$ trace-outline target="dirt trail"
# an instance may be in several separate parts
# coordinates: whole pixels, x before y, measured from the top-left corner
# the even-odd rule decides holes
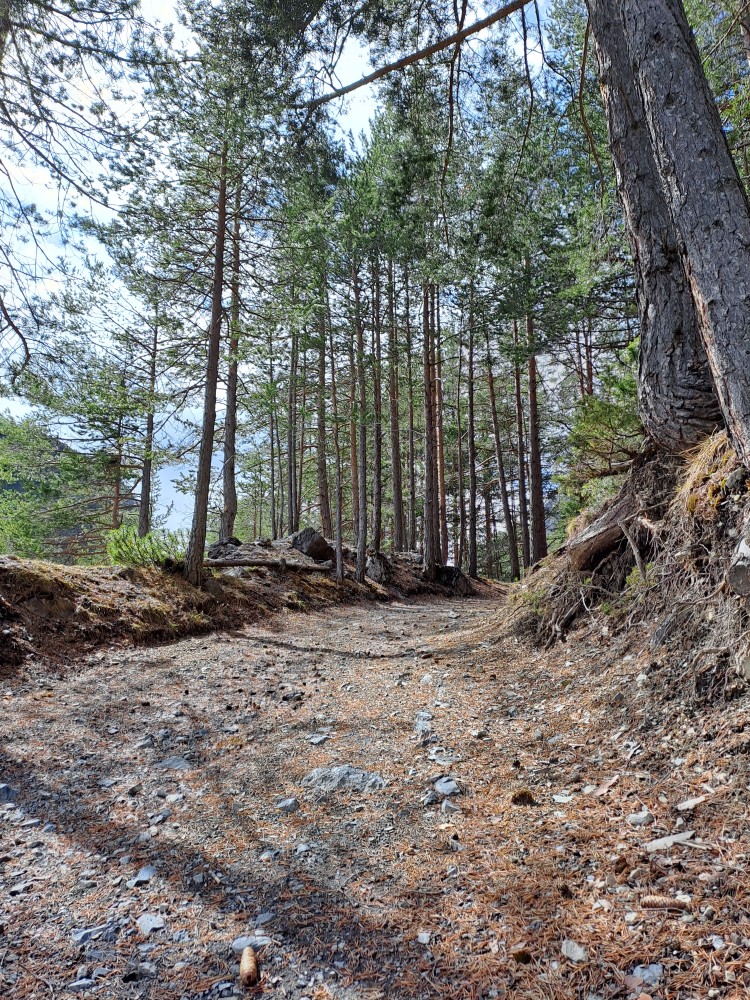
[[[719,743],[698,751],[668,713],[656,717],[637,657],[613,654],[598,636],[549,654],[532,652],[498,626],[496,602],[469,600],[340,607],[309,614],[286,612],[263,626],[152,649],[101,653],[64,678],[37,677],[0,688],[0,804],[0,860],[0,995],[9,997],[212,998],[241,994],[232,943],[251,936],[261,957],[264,996],[366,1000],[381,997],[740,997],[748,980],[748,891],[744,874],[747,799],[745,761]],[[379,776],[368,790],[323,792],[302,780],[314,770],[342,764]],[[655,837],[694,830],[686,844],[646,850]],[[691,823],[675,818],[674,804],[693,795],[706,798],[684,814]],[[649,894],[663,899],[654,910],[643,904]]]

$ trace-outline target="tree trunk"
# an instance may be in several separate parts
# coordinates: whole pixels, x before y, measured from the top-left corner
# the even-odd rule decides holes
[[[493,555],[493,542],[492,521],[491,498],[491,482],[489,478],[486,478],[483,487],[483,495],[485,519],[485,573],[488,578],[492,578],[494,574]]]
[[[456,406],[457,418],[457,480],[459,520],[458,549],[456,565],[459,569],[463,567],[466,550],[467,521],[466,514],[464,473],[462,416],[462,399],[461,395],[463,358],[463,322],[460,322],[459,327],[458,360]]]
[[[529,313],[526,319],[527,345],[530,352],[528,362],[529,442],[529,459],[530,481],[529,485],[531,518],[531,562],[536,563],[547,555],[546,520],[544,503],[543,480],[541,454],[540,427],[537,390],[537,361],[535,353],[535,336],[533,318]]]
[[[299,333],[296,326],[292,326],[291,335],[291,352],[287,394],[287,453],[286,457],[287,475],[287,517],[289,532],[293,533],[296,529],[297,521],[297,468],[296,464],[297,448],[297,378],[299,359]],[[293,288],[291,295],[293,306],[296,302],[295,292]]]
[[[319,346],[318,369],[317,404],[317,480],[320,517],[323,535],[327,538],[332,538],[333,530],[328,482],[328,474],[326,450],[326,310],[322,305],[319,311]]]
[[[494,376],[492,369],[492,362],[489,349],[489,336],[487,332],[487,353],[488,385],[497,465],[502,507],[509,552],[511,575],[512,580],[520,579],[520,570],[516,532],[510,506],[498,415]]]
[[[372,546],[379,554],[382,544],[382,445],[383,439],[382,416],[382,394],[381,315],[379,262],[377,255],[373,260],[371,269],[373,301],[372,308],[372,350],[374,366],[373,388],[374,434],[373,463],[373,521]]]
[[[211,323],[209,331],[202,432],[199,454],[193,517],[184,570],[185,579],[196,587],[202,583],[204,553],[206,537],[215,426],[217,389],[220,349],[226,232],[227,198],[227,169],[228,147],[225,141],[221,150],[213,279]]]
[[[521,531],[522,555],[522,561],[524,569],[529,568],[531,557],[525,465],[526,460],[524,436],[524,412],[523,408],[520,361],[518,356],[519,344],[517,322],[513,320],[515,357],[514,364],[515,399],[516,409],[517,435],[518,484],[519,516]]]
[[[141,495],[139,513],[138,533],[139,537],[144,537],[149,533],[151,526],[151,520],[153,461],[155,421],[155,399],[159,327],[158,306],[155,314],[150,356],[149,361],[149,394],[141,485]]]
[[[242,191],[241,182],[235,194],[234,217],[232,239],[232,263],[230,317],[230,351],[226,395],[226,410],[224,436],[223,475],[223,507],[220,526],[220,538],[225,539],[234,536],[235,523],[238,507],[236,484],[236,447],[239,329],[240,307],[240,219]]]
[[[329,323],[329,350],[331,378],[331,397],[334,435],[335,471],[335,540],[336,562],[336,578],[339,583],[343,583],[344,575],[343,552],[343,496],[342,463],[339,428],[339,421],[336,378],[336,367],[332,324]],[[326,301],[330,315],[328,289],[326,285]]]
[[[470,294],[468,341],[468,365],[467,378],[468,400],[468,428],[469,502],[468,545],[469,550],[468,575],[472,578],[477,578],[478,574],[477,555],[477,459],[475,435],[475,404],[474,391],[475,387],[474,370],[474,321],[473,298],[474,291],[472,282]]]
[[[402,552],[405,545],[405,532],[399,414],[399,376],[398,336],[396,318],[396,298],[394,280],[393,262],[391,257],[388,264],[388,286],[389,334],[388,349],[389,379],[389,403],[393,513],[393,546],[395,551]]]
[[[271,537],[273,541],[277,538],[276,507],[275,455],[274,410],[274,379],[272,334],[269,328],[269,384],[272,394],[269,417],[270,464],[270,507]]]
[[[359,485],[357,451],[356,402],[356,367],[353,342],[350,338],[349,345],[349,371],[350,375],[349,388],[349,456],[352,502],[352,534],[356,545],[359,533]]]
[[[436,359],[437,435],[437,460],[439,495],[439,510],[441,561],[443,565],[447,564],[449,543],[447,517],[447,506],[445,474],[443,403],[442,358],[440,299],[440,291],[438,286],[435,293],[436,297]]]
[[[357,539],[356,581],[362,584],[365,580],[367,531],[367,437],[366,390],[364,356],[364,340],[358,267],[355,263],[353,271],[357,349],[358,425],[358,455],[359,521]]]
[[[431,581],[435,579],[438,560],[439,539],[435,535],[437,497],[435,491],[435,427],[433,407],[434,395],[432,383],[432,364],[429,286],[425,283],[423,287],[422,303],[423,321],[423,370],[425,437],[424,462],[423,565],[425,578]]]
[[[598,58],[600,80],[619,195],[622,204],[634,263],[640,324],[639,405],[641,418],[650,437],[666,451],[680,451],[702,439],[722,421],[701,336],[695,307],[647,126],[643,102],[633,75],[621,21],[612,0],[589,0],[591,30]]]
[[[415,551],[417,546],[416,535],[416,473],[414,401],[413,362],[412,352],[413,348],[411,327],[410,310],[409,281],[408,269],[404,268],[405,303],[405,315],[407,362],[407,393],[408,415],[408,462],[409,496],[408,546],[410,551]]]
[[[299,431],[299,459],[296,465],[296,501],[294,507],[294,523],[290,525],[290,534],[299,530],[302,507],[306,432],[307,388],[307,352],[306,345],[307,341],[306,337],[302,355],[302,371],[301,375],[302,391],[302,396],[300,412],[301,420]],[[296,447],[296,433],[295,435],[295,449]]]

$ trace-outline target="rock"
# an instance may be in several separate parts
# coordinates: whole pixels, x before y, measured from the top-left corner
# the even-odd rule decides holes
[[[149,913],[144,913],[138,918],[136,922],[141,932],[144,936],[148,936],[153,930],[162,930],[165,926],[165,922],[162,916]]]
[[[75,981],[68,985],[67,990],[71,992],[81,992],[89,989],[95,985],[95,979],[83,978]]]
[[[290,539],[291,546],[317,562],[324,562],[335,559],[335,551],[322,535],[315,528],[309,527],[294,534]]]
[[[149,883],[152,878],[156,875],[156,870],[153,865],[148,865],[141,868],[137,875],[126,883],[127,887],[132,889]]]
[[[664,967],[660,964],[653,963],[646,966],[637,966],[632,970],[631,975],[640,979],[644,985],[655,986],[659,984],[664,972]]]
[[[10,803],[16,801],[17,793],[12,787],[7,784],[0,784],[0,804]]]
[[[115,925],[107,924],[77,930],[72,932],[72,939],[77,944],[84,944],[92,940],[102,938],[109,939],[115,930]]]
[[[238,555],[237,550],[242,544],[240,540],[234,537],[231,537],[226,539],[222,539],[209,546],[207,552],[207,558],[211,560],[220,559],[230,559]]]
[[[645,809],[637,813],[631,814],[626,817],[626,822],[631,826],[636,828],[643,827],[650,825],[654,822],[654,817],[648,809]]]
[[[271,937],[263,935],[245,935],[237,938],[233,941],[231,946],[234,953],[239,955],[247,948],[259,949],[272,943]]]
[[[689,799],[679,803],[675,807],[675,809],[680,812],[689,811],[693,811],[696,807],[704,802],[709,797],[706,795],[702,795],[697,797]]]
[[[726,582],[733,592],[744,597],[750,596],[750,524],[746,524],[742,537],[735,550],[726,574]]]
[[[439,584],[449,587],[453,592],[459,596],[468,596],[472,594],[472,588],[469,580],[461,570],[455,567],[450,567],[438,566],[436,569],[436,580]]]
[[[453,778],[447,777],[443,777],[434,783],[434,789],[437,794],[446,797],[459,794],[461,793],[459,786]]]
[[[336,766],[316,768],[302,780],[302,786],[314,790],[320,798],[339,791],[355,791],[360,792],[378,790],[385,787],[385,782],[379,774],[365,771],[348,764]]]
[[[417,940],[419,944],[425,945],[429,945],[431,941],[431,932],[420,932],[417,936]]]
[[[171,757],[153,765],[153,767],[157,769],[174,770],[180,770],[182,771],[189,770],[193,767],[184,757]]]
[[[420,686],[429,686],[433,683],[433,679],[432,675],[428,673],[423,676],[420,681]]]
[[[428,734],[431,730],[431,726],[430,724],[433,719],[433,715],[428,711],[421,711],[416,714],[414,728],[414,732],[421,736]]]
[[[368,556],[366,564],[366,576],[374,582],[381,585],[386,585],[391,579],[393,572],[391,564],[387,557],[381,553],[373,553]]]
[[[684,843],[690,840],[694,835],[694,831],[685,831],[654,840],[645,845],[645,850],[651,853],[668,849],[677,844]]]
[[[724,484],[724,492],[728,494],[741,490],[750,475],[747,469],[741,466],[728,476]]]
[[[280,800],[276,804],[276,808],[281,812],[287,814],[295,813],[299,808],[299,802],[297,798],[294,797]]]
[[[442,801],[441,807],[441,812],[445,814],[455,814],[461,812],[461,808],[456,804],[450,801],[451,800],[447,798]]]
[[[256,916],[254,920],[254,924],[256,928],[260,927],[274,920],[276,915],[270,911],[265,911]]]
[[[331,738],[328,734],[315,734],[309,738],[309,743],[314,746],[322,745]]]
[[[567,958],[575,963],[585,962],[588,958],[588,954],[586,949],[571,939],[565,939],[561,947],[562,954]]]

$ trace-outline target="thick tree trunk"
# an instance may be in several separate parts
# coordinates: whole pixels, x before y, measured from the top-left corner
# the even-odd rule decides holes
[[[398,335],[396,319],[396,297],[394,284],[393,261],[389,258],[388,271],[388,299],[389,321],[388,337],[390,443],[391,447],[391,470],[393,502],[393,545],[395,552],[403,551],[405,544],[405,531],[399,413],[399,377]]]
[[[287,452],[286,456],[287,476],[286,504],[287,508],[287,519],[290,533],[295,532],[297,525],[297,468],[296,464],[297,448],[297,378],[299,359],[299,331],[293,326],[291,333],[291,353],[287,397]],[[294,288],[291,296],[293,305],[296,301]]]
[[[340,441],[338,404],[337,395],[335,355],[332,324],[329,323],[329,351],[331,378],[331,396],[334,438],[334,450],[336,466],[335,471],[335,540],[336,562],[336,578],[339,583],[343,583],[344,575],[343,552],[343,498],[342,459]],[[326,300],[330,316],[330,305],[326,286]]]
[[[144,537],[149,533],[151,526],[151,521],[153,462],[155,422],[155,401],[159,326],[158,307],[155,314],[149,363],[149,398],[145,434],[138,530],[139,537]]]
[[[423,557],[424,574],[427,580],[435,580],[438,561],[439,539],[435,534],[437,498],[435,487],[435,426],[433,405],[434,393],[432,382],[432,361],[429,286],[425,283],[423,287],[422,305],[423,321],[423,370],[425,437],[424,460],[424,495],[423,534],[424,538]]]
[[[520,570],[516,532],[510,505],[497,407],[495,384],[491,358],[489,350],[489,337],[487,334],[487,352],[488,383],[498,475],[502,507],[508,546],[512,580],[520,579]]]
[[[613,0],[589,0],[591,31],[598,57],[599,74],[619,195],[622,204],[634,262],[640,323],[639,400],[641,418],[648,434],[664,450],[679,451],[701,439],[722,421],[690,288],[646,122],[642,98],[633,76],[623,28]]]
[[[216,405],[221,333],[227,205],[227,169],[228,147],[225,141],[221,151],[215,239],[211,322],[209,330],[202,431],[198,463],[194,509],[190,536],[186,556],[184,572],[185,579],[196,587],[202,583],[204,551],[206,538],[216,413]]]
[[[333,530],[329,492],[326,447],[326,320],[325,309],[321,307],[319,315],[319,345],[318,368],[317,405],[317,483],[321,525],[323,534],[327,538],[332,538]]]
[[[371,270],[373,299],[372,330],[372,351],[374,367],[373,388],[374,439],[373,456],[373,519],[372,546],[379,554],[382,544],[382,448],[383,438],[382,415],[382,371],[380,282],[379,261],[376,256],[373,261]]]
[[[356,366],[353,342],[350,338],[349,345],[349,458],[352,502],[352,534],[356,545],[359,533],[359,484],[357,450],[356,399]]]
[[[458,494],[457,501],[459,517],[459,528],[456,564],[457,568],[463,568],[466,550],[467,524],[465,494],[463,441],[462,412],[462,399],[463,349],[464,345],[462,336],[463,324],[459,323],[458,363],[456,400],[457,426],[457,488]]]
[[[494,574],[493,555],[493,541],[492,520],[491,497],[491,482],[488,477],[483,484],[483,495],[485,519],[485,573],[488,578],[492,578]]]
[[[358,268],[355,264],[353,271],[357,349],[358,424],[358,456],[359,520],[357,540],[356,580],[361,583],[365,581],[367,530],[367,437],[366,390],[364,356],[364,340]]]
[[[277,538],[276,509],[275,453],[274,414],[273,397],[270,405],[269,420],[270,462],[270,509],[271,537],[273,541]],[[269,329],[269,383],[272,393],[274,390],[274,379],[272,334]]]
[[[547,556],[546,521],[544,502],[543,481],[541,453],[540,424],[538,408],[537,363],[534,344],[535,340],[533,317],[529,314],[526,321],[527,333],[527,341],[530,353],[528,363],[529,441],[529,459],[530,481],[529,485],[531,520],[531,554],[532,564]]]
[[[234,215],[232,238],[232,262],[229,345],[230,351],[226,395],[226,410],[224,434],[223,475],[223,506],[220,527],[220,539],[229,538],[234,535],[235,523],[238,507],[236,484],[236,450],[239,328],[240,306],[240,219],[242,188],[240,183],[235,194]]]

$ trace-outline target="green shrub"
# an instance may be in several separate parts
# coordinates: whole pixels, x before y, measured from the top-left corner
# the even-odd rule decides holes
[[[125,525],[108,533],[107,540],[107,552],[110,562],[115,565],[140,566],[163,566],[169,562],[174,563],[184,559],[187,546],[188,537],[186,532],[162,530],[151,532],[143,537],[139,536],[135,527],[131,525]]]

